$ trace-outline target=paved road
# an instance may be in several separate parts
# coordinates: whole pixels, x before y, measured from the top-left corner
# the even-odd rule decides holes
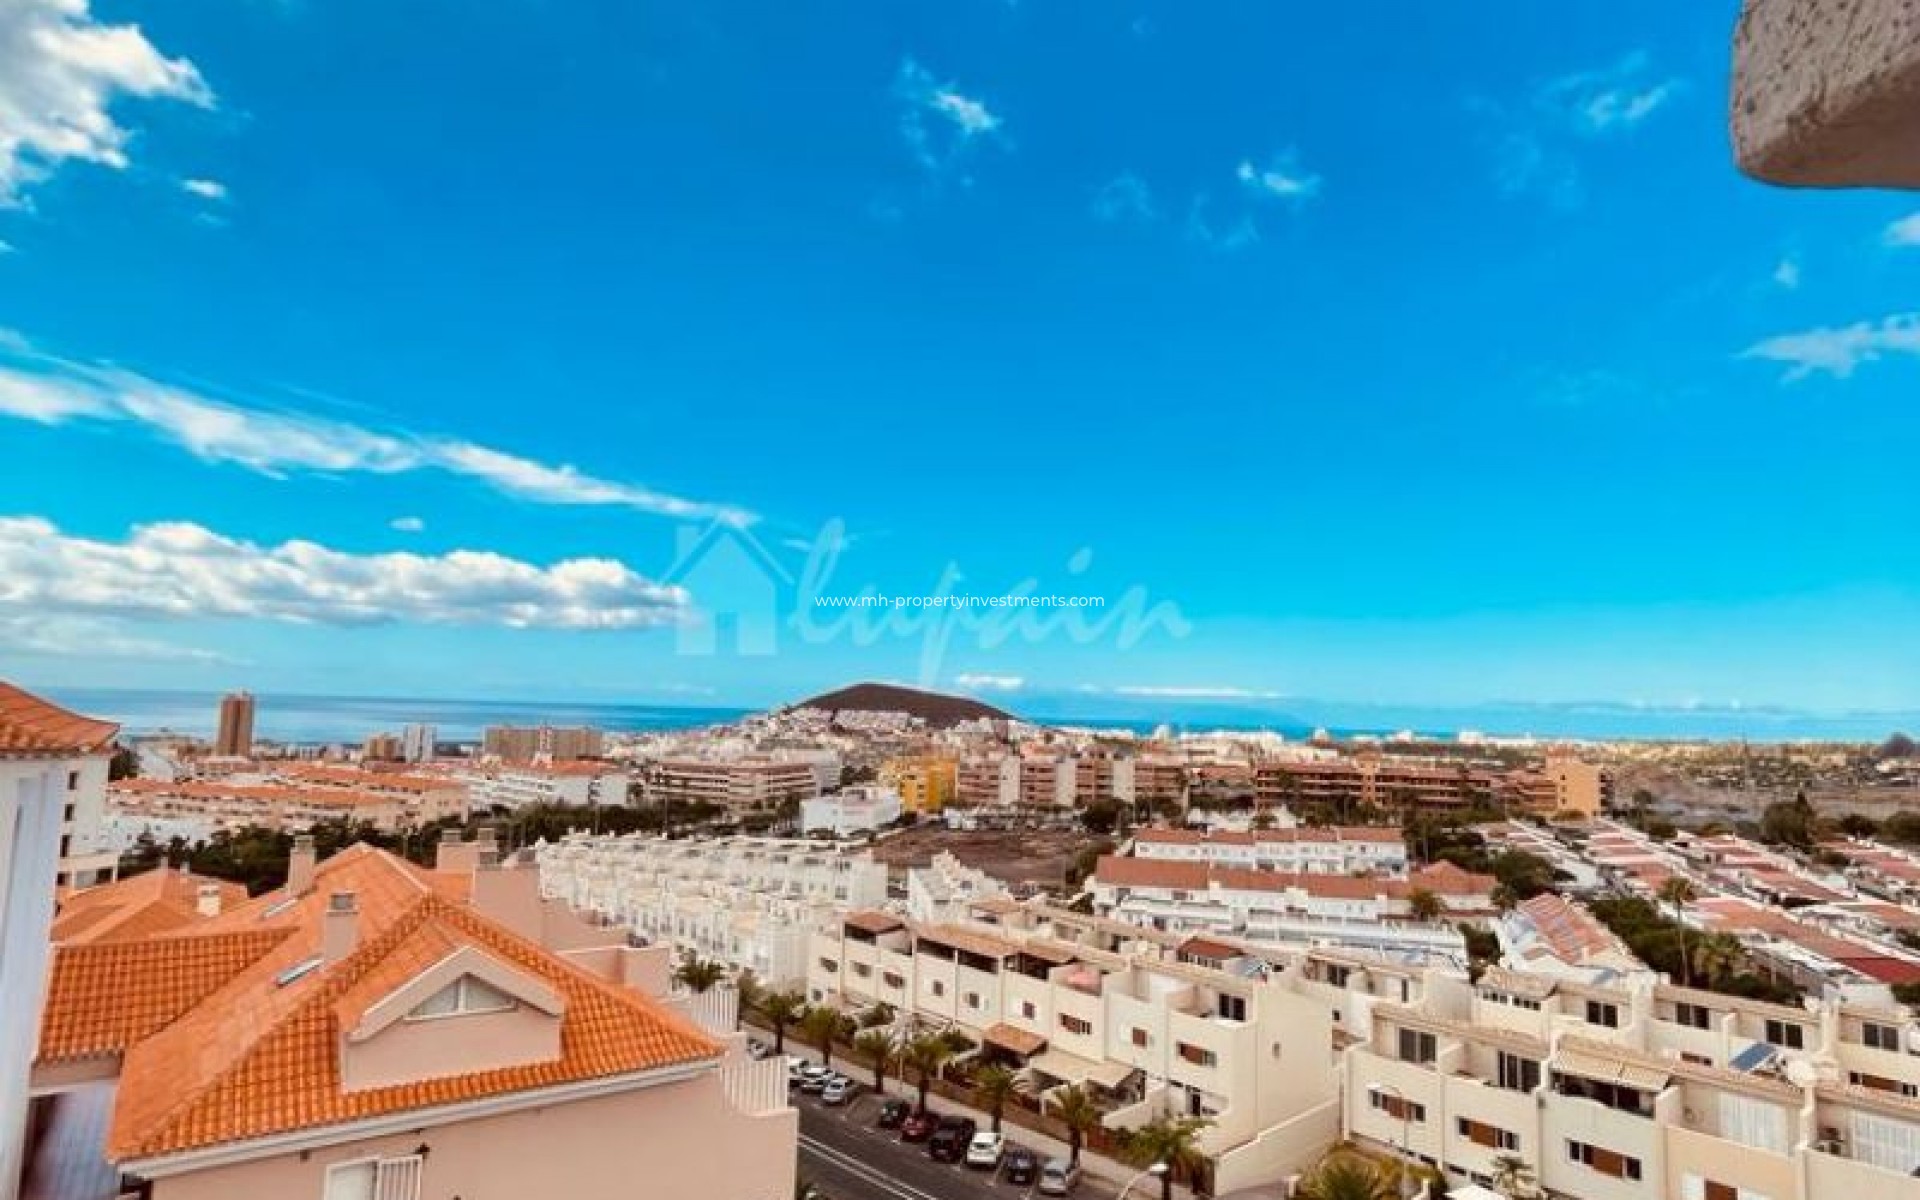
[[[1001,1181],[998,1173],[931,1161],[923,1144],[900,1143],[896,1133],[873,1127],[878,1102],[870,1095],[862,1095],[851,1107],[823,1107],[816,1098],[794,1092],[793,1101],[800,1113],[800,1173],[833,1200],[1028,1200],[1030,1190]],[[1084,1180],[1073,1200],[1107,1200],[1113,1192],[1093,1180]],[[1018,1141],[1017,1130],[1009,1138]]]

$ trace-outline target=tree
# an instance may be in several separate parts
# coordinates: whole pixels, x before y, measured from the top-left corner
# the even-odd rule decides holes
[[[981,1068],[974,1076],[973,1085],[976,1099],[989,1111],[992,1131],[1000,1132],[1005,1103],[1012,1096],[1025,1090],[1028,1082],[1023,1074],[1003,1064],[995,1063]]]
[[[734,974],[733,985],[736,995],[736,1031],[739,1027],[748,1011],[758,1007],[765,991],[757,976],[751,969],[742,967]]]
[[[803,994],[793,988],[770,993],[761,998],[758,1007],[761,1016],[773,1030],[775,1039],[774,1048],[776,1053],[784,1053],[784,1040],[787,1029],[800,1021],[807,1009],[806,1001]]]
[[[1051,1101],[1052,1114],[1067,1127],[1071,1164],[1078,1165],[1086,1133],[1100,1124],[1102,1114],[1092,1095],[1079,1085],[1073,1085],[1055,1093]]]
[[[1535,1179],[1533,1169],[1525,1160],[1514,1154],[1503,1154],[1493,1159],[1491,1175],[1493,1188],[1509,1198],[1531,1197],[1535,1192]]]
[[[1414,888],[1408,896],[1408,906],[1409,914],[1415,921],[1430,922],[1436,920],[1440,915],[1442,906],[1438,896],[1430,890],[1423,888]]]
[[[1508,887],[1520,902],[1554,889],[1555,880],[1552,864],[1542,857],[1524,851],[1510,850],[1497,855],[1491,863],[1492,873],[1500,883]]]
[[[853,1049],[868,1061],[873,1070],[875,1092],[884,1094],[886,1073],[897,1051],[898,1045],[894,1036],[888,1029],[870,1028],[858,1033],[853,1042]]]
[[[859,1027],[868,1030],[893,1026],[898,1016],[891,1004],[882,1001],[874,1004],[864,1011],[858,1019]]]
[[[684,953],[674,973],[674,981],[694,994],[703,994],[727,979],[727,968],[717,960],[703,959],[696,953],[690,950]]]
[[[1490,899],[1497,911],[1504,914],[1512,911],[1519,904],[1519,898],[1513,889],[1504,883],[1497,883],[1490,893]]]
[[[1660,883],[1658,891],[1659,898],[1671,907],[1677,931],[1683,984],[1691,986],[1693,979],[1693,971],[1688,955],[1688,928],[1684,920],[1684,908],[1696,899],[1697,894],[1692,882],[1682,875],[1671,875]]]
[[[1323,1161],[1303,1183],[1299,1194],[1300,1200],[1394,1200],[1396,1194],[1392,1180],[1370,1162],[1356,1155],[1340,1154]]]
[[[917,1108],[924,1113],[932,1079],[953,1056],[952,1047],[940,1033],[926,1032],[913,1037],[907,1044],[902,1054],[902,1061],[917,1072]]]
[[[1799,792],[1793,801],[1777,802],[1766,807],[1763,811],[1759,829],[1759,837],[1770,844],[1781,845],[1803,850],[1812,849],[1815,832],[1815,813],[1804,792]]]
[[[1199,1134],[1212,1123],[1205,1118],[1161,1115],[1130,1131],[1124,1143],[1125,1156],[1142,1168],[1162,1162],[1169,1168],[1160,1175],[1162,1200],[1172,1200],[1174,1182],[1178,1175],[1193,1180],[1203,1168],[1206,1160],[1198,1145]]]
[[[834,1040],[841,1033],[843,1018],[838,1009],[831,1005],[823,1003],[808,1008],[801,1019],[801,1027],[811,1045],[820,1051],[823,1065],[832,1068]]]
[[[1693,965],[1702,980],[1710,987],[1717,987],[1736,974],[1745,963],[1745,950],[1735,937],[1724,933],[1714,933],[1701,940],[1693,951]]]
[[[1837,823],[1838,829],[1847,836],[1858,838],[1872,838],[1878,831],[1878,824],[1872,818],[1860,813],[1848,813],[1841,817]]]

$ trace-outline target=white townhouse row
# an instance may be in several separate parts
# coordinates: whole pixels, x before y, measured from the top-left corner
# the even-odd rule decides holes
[[[798,986],[804,979],[809,931],[830,913],[849,907],[877,906],[887,900],[887,868],[869,854],[800,840],[744,837],[674,840],[637,835],[599,836],[577,834],[536,847],[542,893],[621,925],[650,943],[669,942],[684,950],[752,971],[771,986]]]
[[[1342,875],[1405,874],[1410,860],[1401,830],[1390,826],[1352,826],[1318,827],[1301,826],[1263,830],[1201,832],[1187,829],[1153,828],[1140,830],[1133,839],[1133,856],[1158,861],[1204,862],[1217,865],[1279,871]]]
[[[1164,931],[1227,936],[1266,946],[1333,945],[1406,954],[1465,966],[1465,943],[1458,921],[1484,922],[1493,914],[1492,893],[1498,881],[1441,862],[1404,877],[1336,875],[1322,872],[1287,872],[1138,857],[1108,856],[1100,859],[1088,884],[1094,912],[1111,919]],[[1438,920],[1415,919],[1415,895],[1425,892],[1439,904]]]
[[[1828,1200],[1848,1198],[1920,1199],[1920,1031],[1905,1009],[1854,1008],[1832,1003],[1803,1008],[1751,1001],[1639,979],[1631,987],[1599,986],[1495,969],[1477,982],[1431,980],[1418,1003],[1375,1005],[1363,1043],[1346,1050],[1343,1082],[1344,1130],[1361,1143],[1393,1154],[1410,1154],[1444,1174],[1447,1187],[1493,1183],[1502,1157],[1520,1158],[1550,1195],[1578,1200]]]
[[[1006,1063],[1023,1072],[1037,1098],[1069,1086],[1083,1086],[1102,1104],[1107,1128],[1128,1128],[1169,1112],[1207,1117],[1201,1148],[1214,1157],[1216,1192],[1277,1183],[1309,1166],[1337,1136],[1337,1014],[1365,1014],[1373,1003],[1417,997],[1423,975],[1391,967],[1380,977],[1381,995],[1369,991],[1373,978],[1358,959],[1266,956],[1206,939],[1182,939],[1033,901],[1019,906],[988,900],[959,922],[911,923],[884,912],[853,912],[814,933],[807,983],[809,1000],[855,1011],[885,1004],[904,1025],[956,1029],[974,1043],[980,1059]]]
[[[631,778],[625,769],[616,763],[585,760],[541,765],[501,765],[464,774],[473,806],[479,809],[496,806],[513,810],[537,805],[562,807],[623,806],[629,803]]]

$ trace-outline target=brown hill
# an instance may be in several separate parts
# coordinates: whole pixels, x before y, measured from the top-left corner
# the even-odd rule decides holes
[[[811,708],[834,712],[901,712],[920,719],[932,726],[943,728],[973,719],[1016,720],[1011,714],[974,699],[888,684],[864,682],[795,703],[792,708]]]

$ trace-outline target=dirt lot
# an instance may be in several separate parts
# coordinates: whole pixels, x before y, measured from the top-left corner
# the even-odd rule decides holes
[[[1081,831],[1053,830],[950,830],[940,825],[923,825],[883,839],[873,847],[875,857],[898,873],[910,867],[925,866],[938,851],[949,851],[966,864],[985,871],[1014,887],[1023,883],[1059,889],[1066,867],[1078,851],[1096,840]]]

